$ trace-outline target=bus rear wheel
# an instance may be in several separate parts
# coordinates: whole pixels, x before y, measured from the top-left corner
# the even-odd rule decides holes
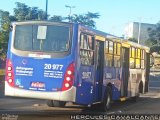
[[[64,107],[66,103],[67,102],[61,101],[57,101],[51,100],[47,100],[47,105],[50,107]]]
[[[101,105],[101,111],[105,112],[109,110],[111,107],[112,98],[111,89],[112,88],[108,87],[107,86],[104,99],[102,104]]]

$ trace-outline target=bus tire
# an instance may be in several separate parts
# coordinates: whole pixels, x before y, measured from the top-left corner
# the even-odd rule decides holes
[[[103,101],[101,105],[101,111],[106,112],[107,111],[111,108],[112,96],[111,88],[107,86],[105,94],[107,96],[105,96]]]
[[[50,107],[64,107],[66,103],[67,102],[61,101],[57,101],[51,100],[47,100],[47,105]]]
[[[62,101],[53,101],[53,106],[56,107],[64,107],[66,104],[66,102]]]
[[[54,107],[53,104],[53,100],[47,100],[46,103],[48,107]]]

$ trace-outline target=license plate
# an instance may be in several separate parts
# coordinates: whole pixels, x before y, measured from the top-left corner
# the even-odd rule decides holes
[[[45,84],[41,82],[32,82],[31,85],[31,87],[38,88],[45,88]]]

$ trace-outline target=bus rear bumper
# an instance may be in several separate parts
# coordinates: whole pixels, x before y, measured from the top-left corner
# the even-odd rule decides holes
[[[44,99],[49,100],[65,101],[71,102],[75,102],[76,96],[76,87],[72,86],[69,90],[65,91],[52,92],[36,91],[26,90],[18,88],[16,88],[9,86],[9,85],[5,80],[5,96],[23,97],[30,98]]]

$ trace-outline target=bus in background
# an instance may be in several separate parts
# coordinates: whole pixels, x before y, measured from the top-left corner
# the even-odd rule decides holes
[[[90,105],[99,104],[98,106],[100,110],[104,111],[108,110],[111,106],[112,101],[117,100],[125,100],[132,97],[135,101],[140,94],[148,91],[149,70],[148,66],[149,58],[149,48],[123,40],[121,40],[116,37],[103,32],[86,27],[85,26],[73,23],[61,23],[42,21],[31,21],[29,22],[13,22],[8,47],[6,67],[5,88],[5,96],[11,96],[43,99],[48,100],[47,102],[48,106],[64,107],[67,101],[82,105]]]

